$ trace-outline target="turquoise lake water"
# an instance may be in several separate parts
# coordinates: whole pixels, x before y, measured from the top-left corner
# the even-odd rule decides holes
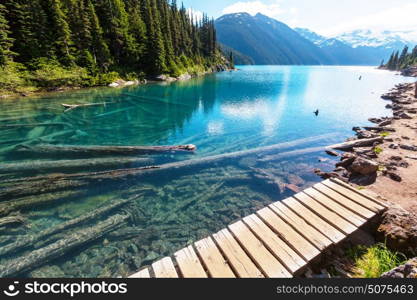
[[[36,262],[18,273],[24,277],[95,277],[126,276],[146,265],[216,231],[272,202],[291,196],[294,192],[288,186],[306,188],[321,180],[313,174],[314,167],[329,171],[335,163],[318,148],[340,142],[352,135],[351,127],[369,125],[368,118],[392,115],[380,95],[399,83],[413,80],[371,67],[241,66],[237,72],[224,72],[186,81],[169,84],[154,84],[120,89],[100,88],[53,94],[41,97],[4,100],[0,101],[0,158],[3,165],[27,166],[24,171],[5,171],[0,164],[0,207],[18,205],[9,214],[21,214],[26,223],[0,228],[0,251],[25,238],[38,237],[28,248],[22,248],[0,256],[0,270],[13,267],[15,262],[34,253],[40,254],[57,241],[75,236],[87,228],[95,228],[114,215],[129,216],[128,220],[98,238],[74,247],[53,259],[35,259]],[[45,171],[29,165],[59,160],[64,161],[76,159],[61,156],[41,157],[18,154],[14,149],[19,145],[33,146],[39,144],[70,145],[162,145],[195,144],[198,148],[195,154],[177,155],[171,154],[151,157],[152,162],[115,165],[113,169],[154,165],[252,149],[291,141],[298,141],[273,152],[246,155],[184,169],[180,168],[154,174],[92,181],[84,178],[57,182],[56,173],[71,174],[104,170],[99,167]],[[72,220],[121,199],[128,199],[135,195],[139,196],[128,204],[44,238],[39,237],[45,230]],[[61,103],[70,104],[105,103],[64,112]],[[35,189],[42,184],[48,187],[52,179],[55,189]],[[20,192],[17,187],[32,185]],[[312,113],[318,109],[321,113],[317,117]],[[110,157],[114,162],[123,158]],[[44,203],[36,202],[40,199],[46,199]],[[20,203],[32,203],[29,207]]]

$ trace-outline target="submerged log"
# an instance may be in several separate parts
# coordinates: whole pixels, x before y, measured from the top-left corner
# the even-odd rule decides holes
[[[22,224],[26,222],[26,219],[22,216],[19,214],[17,215],[9,216],[2,218],[0,218],[0,227],[5,226],[11,225],[14,224]]]
[[[381,143],[385,140],[381,137],[375,137],[377,138],[364,139],[360,139],[347,142],[330,146],[326,147],[327,149],[331,149],[345,151],[349,151],[353,149],[354,148],[363,147],[367,147],[372,146],[376,143]]]
[[[32,127],[47,127],[58,126],[69,127],[73,127],[71,124],[62,122],[52,122],[50,123],[37,123],[19,124],[0,124],[0,128],[13,128]]]
[[[104,106],[110,103],[108,103],[102,102],[104,103],[99,103],[81,104],[63,104],[61,105],[65,108],[65,112],[67,112],[74,109],[81,107],[99,106]]]
[[[84,224],[93,220],[108,213],[129,203],[133,200],[137,199],[137,196],[131,198],[117,201],[113,201],[109,204],[72,220],[63,223],[51,228],[42,231],[34,235],[27,236],[19,238],[13,243],[0,248],[0,255],[5,255],[10,253],[14,253],[23,249],[31,248],[34,244],[43,240],[53,235],[64,231],[77,226]]]
[[[67,157],[73,155],[87,155],[91,156],[108,155],[142,155],[159,154],[180,152],[181,153],[193,153],[196,149],[195,145],[164,146],[66,146],[44,145],[32,146],[26,145],[22,145],[15,148],[15,151],[19,153],[26,153],[42,155],[55,155],[53,156],[61,155]]]
[[[150,165],[154,163],[154,160],[149,158],[140,158],[108,157],[110,158],[96,159],[87,159],[67,160],[45,161],[42,160],[19,163],[1,164],[0,167],[0,174],[9,173],[35,172],[58,171],[67,170],[65,171],[84,170],[101,169],[122,168],[140,164],[145,165]]]
[[[21,210],[42,205],[47,203],[56,202],[61,200],[67,198],[83,194],[83,191],[66,191],[55,193],[45,193],[45,190],[28,191],[28,194],[36,195],[22,198],[15,200],[0,202],[0,216],[7,215],[12,212]],[[51,189],[51,192],[59,190],[58,186]],[[12,194],[10,198],[15,199],[13,198],[17,197]],[[70,182],[65,186],[71,186],[71,182]]]
[[[23,273],[31,270],[42,265],[62,256],[75,249],[77,249],[91,242],[101,238],[110,232],[118,228],[127,222],[130,217],[131,216],[119,214],[109,218],[93,227],[87,227],[68,235],[67,237],[45,247],[34,251],[22,257],[17,258],[3,265],[0,269],[0,277],[15,277]]]
[[[130,177],[135,177],[152,174],[156,174],[160,172],[185,169],[195,167],[207,167],[211,164],[216,163],[227,162],[234,159],[238,159],[252,155],[259,156],[265,155],[306,143],[326,139],[336,134],[328,134],[320,136],[307,138],[279,144],[242,151],[182,161],[169,163],[160,165],[127,169],[123,169],[107,171],[72,174],[55,174],[52,176],[41,176],[32,178],[17,180],[13,181],[13,184],[21,183],[18,189],[19,193],[29,193],[26,191],[28,186],[36,188],[37,182],[41,182],[48,191],[58,190],[65,186],[68,187],[78,187],[105,181],[115,181],[124,179]],[[275,160],[318,151],[323,148],[308,149],[285,152],[272,156],[271,159]],[[13,188],[8,190],[7,195],[12,195],[14,191]],[[0,191],[0,200],[2,195]]]

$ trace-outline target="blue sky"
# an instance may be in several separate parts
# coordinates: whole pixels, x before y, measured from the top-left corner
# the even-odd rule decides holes
[[[192,7],[194,10],[207,13],[211,16],[216,18],[226,13],[240,12],[244,11],[254,14],[258,12],[265,14],[284,22],[293,27],[305,27],[329,36],[357,29],[390,30],[410,30],[417,33],[417,0],[350,0],[346,1],[328,0],[217,0],[183,0],[184,4],[187,8]]]

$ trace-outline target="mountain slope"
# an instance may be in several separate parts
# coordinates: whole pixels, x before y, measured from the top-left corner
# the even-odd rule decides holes
[[[251,57],[256,64],[277,64],[288,65],[292,64],[297,65],[318,65],[331,63],[331,61],[321,49],[284,24],[261,14],[254,16],[244,13],[236,13],[223,16],[216,20],[215,24],[217,31],[217,35],[219,42],[238,51],[244,55]]]

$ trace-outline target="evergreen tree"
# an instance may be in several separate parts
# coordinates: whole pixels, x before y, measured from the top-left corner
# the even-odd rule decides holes
[[[73,43],[71,37],[71,32],[64,13],[62,9],[62,4],[60,0],[48,0],[50,17],[51,23],[51,28],[50,28],[54,42],[53,45],[55,50],[54,53],[58,60],[65,65],[69,65],[73,63],[74,59],[73,55]]]
[[[6,13],[6,8],[2,5],[0,3],[0,66],[3,66],[12,58],[13,54],[10,50],[13,44],[13,40],[9,36],[10,33],[8,23],[5,17]]]

